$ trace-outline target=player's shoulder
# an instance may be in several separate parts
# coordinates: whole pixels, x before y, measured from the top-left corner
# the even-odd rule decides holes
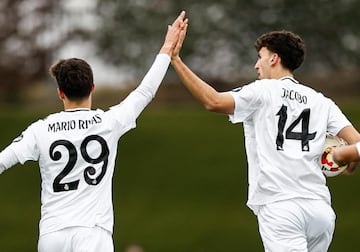
[[[249,84],[253,87],[251,88],[253,88],[260,92],[262,91],[267,92],[270,90],[274,90],[277,88],[281,87],[283,83],[280,80],[276,79],[258,79],[260,80],[256,80]]]
[[[52,118],[56,117],[57,114],[60,114],[58,113],[52,113],[36,120],[29,124],[26,130],[31,131],[31,130],[36,131],[37,131],[41,128],[48,123],[48,121]]]
[[[281,81],[277,79],[260,79],[254,81],[248,85],[256,94],[260,95],[262,94],[266,96],[273,94],[277,94],[281,91],[284,86],[284,83]]]
[[[256,80],[249,84],[255,87],[268,86],[272,84],[274,84],[278,83],[278,80],[276,79],[260,79]]]
[[[310,95],[316,98],[316,101],[319,102],[331,103],[332,102],[331,98],[330,98],[326,96],[320,91],[319,91],[308,85],[307,84],[299,83],[298,85],[298,89],[301,90],[309,95]]]
[[[314,106],[322,109],[325,110],[329,109],[334,102],[330,98],[326,97],[323,93],[305,84],[300,83],[296,85],[296,89],[300,96],[303,97],[307,101],[303,104],[309,106],[314,107]]]
[[[237,88],[232,89],[231,91],[234,92],[238,92],[244,90],[255,90],[260,92],[261,91],[265,89],[270,88],[268,87],[272,85],[268,85],[272,83],[270,82],[275,82],[275,80],[269,79],[263,79],[259,80],[256,80],[241,86]]]
[[[24,132],[29,132],[30,134],[30,132],[34,133],[39,131],[43,127],[45,120],[48,117],[43,117],[45,118],[41,118],[34,121],[29,124],[24,130]]]
[[[64,111],[59,111],[61,112],[55,112],[47,115],[43,117],[38,119],[38,120],[32,123],[35,125],[39,125],[55,119],[60,118],[61,118]]]

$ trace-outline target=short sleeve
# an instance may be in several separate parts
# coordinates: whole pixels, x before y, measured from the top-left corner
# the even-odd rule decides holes
[[[332,101],[329,99],[330,104],[329,109],[329,114],[327,131],[331,134],[333,135],[337,135],[340,130],[347,126],[348,126],[352,125],[350,121],[347,118],[342,112],[338,106]]]
[[[36,142],[36,138],[34,133],[34,129],[39,124],[35,123],[31,125],[25,130],[16,138],[13,141],[8,147],[8,148],[14,152],[17,157],[18,161],[23,165],[26,161],[31,160],[35,161],[39,159],[39,149]]]
[[[229,115],[229,120],[233,123],[237,123],[245,121],[249,116],[261,106],[262,102],[262,91],[261,87],[260,82],[254,82],[244,86],[240,88],[235,89],[229,92],[233,96],[235,103],[234,115]]]
[[[108,116],[112,118],[121,129],[122,133],[124,133],[136,127],[136,123],[137,115],[134,109],[135,104],[132,101],[131,96],[127,97],[124,101],[117,105],[111,107],[109,111],[106,112]]]

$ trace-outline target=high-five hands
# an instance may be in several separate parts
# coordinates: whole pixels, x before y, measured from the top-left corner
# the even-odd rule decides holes
[[[160,48],[160,53],[165,53],[169,55],[170,56],[172,56],[175,49],[178,48],[180,42],[180,48],[182,43],[184,39],[188,22],[188,19],[185,19],[185,14],[187,13],[183,10],[180,14],[171,25],[168,25],[168,28],[164,43],[161,49]],[[181,43],[180,41],[181,35],[183,37]],[[180,49],[177,49],[178,54]]]

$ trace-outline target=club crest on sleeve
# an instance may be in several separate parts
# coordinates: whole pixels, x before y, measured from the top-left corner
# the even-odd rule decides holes
[[[19,135],[21,136],[16,137],[13,141],[14,143],[17,142],[21,141],[23,138],[23,134]]]
[[[231,90],[233,91],[231,92],[239,92],[242,88],[243,87],[239,87]]]

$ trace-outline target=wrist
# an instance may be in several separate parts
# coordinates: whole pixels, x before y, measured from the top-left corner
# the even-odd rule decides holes
[[[171,63],[174,64],[181,63],[182,61],[179,55],[171,55]]]
[[[172,46],[164,44],[161,48],[159,53],[161,53],[168,54],[170,57],[172,50]]]

